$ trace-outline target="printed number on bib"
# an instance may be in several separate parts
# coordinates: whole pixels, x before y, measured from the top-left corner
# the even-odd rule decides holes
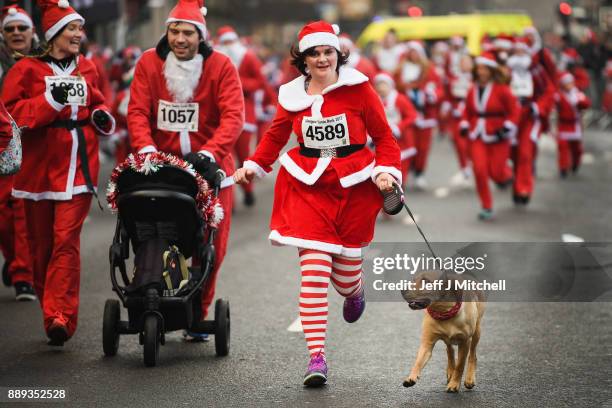
[[[49,93],[58,86],[62,86],[69,88],[67,92],[68,96],[66,104],[82,106],[87,106],[87,84],[84,78],[75,76],[45,76],[46,89]]]
[[[528,98],[533,96],[533,80],[531,74],[528,72],[523,73],[517,72],[513,72],[512,76],[511,87],[513,94],[517,97],[524,97]]]
[[[335,148],[349,145],[350,141],[347,122],[345,113],[340,115],[324,118],[304,117],[302,123],[302,132],[304,143],[306,147],[318,149]]]
[[[157,127],[161,130],[178,132],[183,131],[187,131],[194,132],[198,131],[199,108],[199,104],[195,103],[173,103],[160,100],[158,105],[157,122]]]

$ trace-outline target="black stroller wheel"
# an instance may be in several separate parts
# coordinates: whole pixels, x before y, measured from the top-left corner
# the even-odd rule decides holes
[[[145,316],[143,337],[144,343],[144,364],[148,367],[152,367],[156,365],[158,360],[160,343],[160,327],[158,317],[152,314],[150,314]]]
[[[5,261],[3,266],[2,269],[2,281],[5,286],[8,287],[12,286],[11,277],[10,279],[9,272],[9,263]]]
[[[118,300],[108,299],[105,304],[103,319],[103,348],[105,356],[115,356],[118,350],[120,337],[118,329],[120,318],[120,305]]]
[[[230,311],[229,302],[222,299],[218,299],[215,304],[215,348],[217,356],[226,356],[229,354],[230,342]]]

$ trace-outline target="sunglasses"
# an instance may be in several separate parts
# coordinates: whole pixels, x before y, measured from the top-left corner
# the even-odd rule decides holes
[[[8,33],[11,33],[17,30],[20,32],[24,32],[30,29],[30,27],[24,25],[21,25],[17,26],[8,26],[3,28],[4,31]]]

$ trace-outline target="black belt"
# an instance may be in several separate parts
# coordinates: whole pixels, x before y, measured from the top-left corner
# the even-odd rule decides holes
[[[300,154],[307,157],[317,158],[324,157],[336,157],[341,158],[346,157],[364,148],[366,144],[359,144],[344,146],[336,148],[329,148],[319,149],[306,147],[304,144],[300,144]]]
[[[50,124],[49,126],[53,128],[63,128],[69,130],[73,130],[77,128],[85,126],[90,123],[88,119],[83,119],[85,120],[57,120]]]
[[[50,124],[49,126],[53,128],[61,128],[69,130],[76,130],[78,143],[78,153],[81,160],[81,169],[85,180],[86,186],[89,192],[92,193],[98,202],[99,207],[103,210],[103,208],[100,202],[94,187],[90,171],[86,142],[82,127],[89,124],[89,120],[85,119],[83,120],[57,120]]]
[[[478,117],[483,118],[503,117],[507,116],[506,115],[505,113],[501,112],[478,112],[477,115]]]

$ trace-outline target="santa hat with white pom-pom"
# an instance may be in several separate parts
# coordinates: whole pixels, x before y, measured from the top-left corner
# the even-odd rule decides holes
[[[204,5],[204,0],[179,0],[176,6],[172,9],[166,22],[166,26],[172,23],[183,22],[193,24],[200,32],[203,38],[207,38],[207,32],[206,23],[204,18],[207,14],[207,9]]]
[[[42,12],[42,26],[44,33],[45,39],[49,41],[62,30],[65,26],[74,21],[78,21],[83,25],[85,21],[84,18],[73,9],[67,0],[38,0],[37,3]]]
[[[340,44],[338,36],[340,29],[336,24],[330,24],[324,21],[318,21],[314,22],[310,22],[302,28],[298,35],[299,47],[299,51],[303,52],[310,48],[318,46],[330,46],[335,48],[340,52]]]
[[[2,29],[8,24],[14,22],[18,22],[31,28],[33,27],[33,23],[31,18],[25,10],[15,4],[17,1],[9,1],[4,3],[7,5],[2,9],[1,23]]]

